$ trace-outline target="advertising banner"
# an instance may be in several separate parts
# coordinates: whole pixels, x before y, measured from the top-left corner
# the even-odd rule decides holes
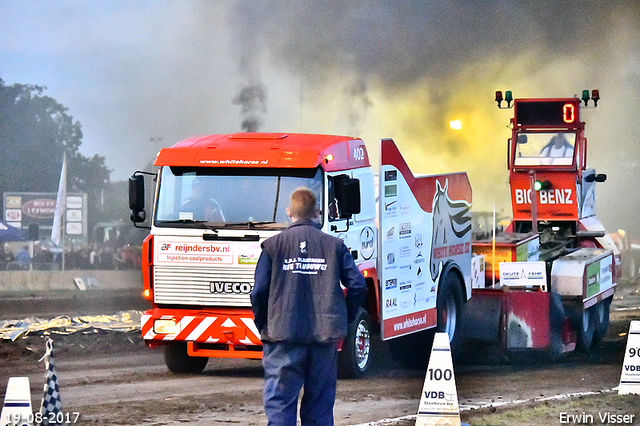
[[[503,262],[499,263],[500,281],[501,285],[513,287],[539,287],[546,292],[547,284],[546,263],[542,261],[533,261],[531,262]]]
[[[38,224],[41,239],[51,235],[56,208],[57,193],[5,192],[3,202],[3,217],[6,224],[26,231],[31,224]],[[87,241],[87,195],[83,193],[67,193],[65,198],[66,208],[66,214],[63,222],[64,236],[79,241]]]
[[[203,265],[242,265],[255,266],[261,252],[260,244],[256,242],[224,242],[196,241],[192,238],[186,237],[173,237],[156,235],[154,239],[154,251],[155,255],[154,264],[159,265],[186,266]]]
[[[379,273],[381,289],[381,312],[382,318],[381,331],[383,339],[393,338],[433,327],[437,324],[436,307],[438,288],[443,268],[449,261],[459,265],[470,293],[471,285],[471,223],[469,215],[471,196],[471,190],[465,173],[420,177],[413,176],[393,141],[384,139],[382,146],[379,186],[379,215],[380,221],[379,244]]]

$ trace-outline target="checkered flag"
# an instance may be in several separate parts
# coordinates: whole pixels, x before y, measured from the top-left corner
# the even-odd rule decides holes
[[[53,352],[53,342],[51,338],[47,338],[46,343],[46,350],[45,354],[39,361],[45,360],[46,369],[45,376],[44,395],[42,401],[40,412],[42,415],[42,421],[40,425],[58,424],[54,421],[50,423],[48,419],[56,419],[58,413],[61,413],[61,403],[57,375],[55,368],[52,352]]]

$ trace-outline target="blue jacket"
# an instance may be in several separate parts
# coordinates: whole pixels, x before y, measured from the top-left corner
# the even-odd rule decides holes
[[[307,220],[298,220],[281,233],[264,241],[262,245],[262,252],[255,271],[255,282],[251,297],[255,323],[264,341],[284,341],[294,343],[324,343],[337,342],[346,335],[348,323],[354,319],[365,298],[367,289],[365,280],[355,264],[354,260],[343,241],[319,230],[314,222]],[[341,286],[341,281],[346,290],[346,295]]]

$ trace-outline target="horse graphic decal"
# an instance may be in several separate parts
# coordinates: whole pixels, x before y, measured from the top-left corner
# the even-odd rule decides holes
[[[440,267],[444,260],[449,257],[468,252],[470,239],[468,235],[472,228],[470,211],[471,206],[466,200],[451,200],[448,195],[448,178],[442,188],[440,181],[436,181],[436,191],[433,201],[433,226],[431,250],[430,271],[432,280],[435,282],[440,272]]]

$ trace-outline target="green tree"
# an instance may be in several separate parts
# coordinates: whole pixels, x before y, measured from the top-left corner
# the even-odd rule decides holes
[[[65,152],[67,157],[67,192],[86,192],[89,198],[88,215],[91,223],[92,213],[96,213],[102,189],[109,184],[110,172],[106,166],[104,157],[96,155],[90,158],[85,157],[78,152],[82,137],[81,124],[68,114],[66,108],[51,97],[43,95],[45,88],[41,86],[20,84],[6,85],[0,78],[0,156],[2,163],[0,170],[0,192],[57,192],[63,156]]]

